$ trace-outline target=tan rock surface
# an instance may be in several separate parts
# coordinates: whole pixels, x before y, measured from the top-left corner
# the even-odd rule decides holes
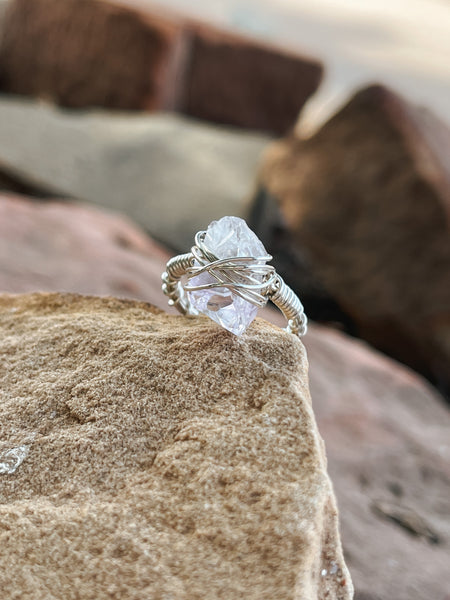
[[[16,598],[39,600],[50,596],[67,599],[220,598],[277,599],[351,598],[351,582],[342,558],[337,526],[337,514],[321,441],[314,421],[308,389],[306,356],[301,342],[272,326],[257,321],[245,338],[237,339],[208,320],[170,317],[143,303],[54,294],[4,297],[0,299],[1,438],[0,457],[4,472],[0,476],[0,583],[4,600]],[[334,564],[338,567],[332,576],[320,574]]]
[[[66,202],[36,202],[18,195],[0,194],[0,292],[60,291],[126,297],[162,304],[164,300],[161,290],[161,274],[169,257],[166,251],[125,218],[105,211],[101,212],[88,206]]]

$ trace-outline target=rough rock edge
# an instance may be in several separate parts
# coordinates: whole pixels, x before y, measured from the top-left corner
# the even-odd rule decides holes
[[[0,311],[16,312],[17,318],[28,313],[36,314],[50,314],[70,312],[81,312],[85,306],[90,312],[94,309],[106,309],[115,312],[130,311],[137,316],[143,311],[166,322],[177,320],[186,320],[182,317],[170,317],[155,307],[143,302],[84,296],[73,294],[38,293],[29,295],[9,294],[0,296]],[[325,473],[326,463],[323,452],[323,444],[315,426],[313,417],[311,416],[312,425],[315,430],[315,438],[321,447],[317,449],[317,457],[321,456],[324,473],[324,484],[328,490],[322,497],[330,510],[321,509],[316,512],[322,516],[327,515],[326,521],[322,521],[322,541],[320,546],[322,555],[318,563],[318,557],[311,557],[310,569],[314,567],[314,563],[321,565],[319,572],[313,572],[310,581],[316,580],[319,591],[319,598],[330,598],[330,593],[336,586],[336,581],[327,581],[322,571],[328,567],[330,544],[334,550],[332,554],[346,572],[339,540],[337,514],[333,492],[328,478]],[[286,336],[274,326],[269,325],[259,319],[256,325],[252,327],[249,339],[253,337],[260,338],[259,343],[263,342],[263,337],[267,330],[272,334]],[[336,598],[348,598],[352,596],[352,588],[349,575],[340,577],[338,585],[342,587],[342,594],[337,594]],[[203,317],[200,324],[198,319],[192,319],[191,324],[201,325],[201,330],[214,328],[224,335],[224,331]],[[304,350],[298,338],[292,337],[292,341],[298,348],[304,356]],[[320,590],[319,577],[325,584]],[[303,391],[308,399],[308,391],[302,386]],[[311,415],[311,408],[308,404],[307,410]]]

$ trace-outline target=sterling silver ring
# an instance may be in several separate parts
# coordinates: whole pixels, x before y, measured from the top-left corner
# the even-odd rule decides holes
[[[225,217],[212,222],[205,231],[198,232],[195,237],[195,243],[190,252],[170,259],[162,276],[162,289],[169,299],[169,305],[176,307],[182,314],[189,315],[205,314],[229,331],[240,336],[255,318],[258,309],[266,305],[269,300],[282,311],[288,322],[286,331],[299,336],[305,335],[307,328],[307,319],[301,302],[293,291],[276,272],[274,267],[267,264],[272,258],[266,251],[261,241],[249,228],[244,220],[236,217]]]

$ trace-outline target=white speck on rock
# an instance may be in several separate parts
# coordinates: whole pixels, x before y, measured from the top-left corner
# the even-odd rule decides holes
[[[0,474],[13,474],[16,470],[22,463],[27,456],[29,452],[29,445],[22,445],[17,447],[7,450],[0,452]]]
[[[321,576],[324,577],[326,576],[328,572],[327,569],[323,569],[321,572]]]

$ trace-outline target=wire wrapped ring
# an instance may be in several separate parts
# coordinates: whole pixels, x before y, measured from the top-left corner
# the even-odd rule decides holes
[[[301,302],[294,292],[276,272],[273,266],[266,264],[272,257],[268,255],[254,257],[242,256],[219,258],[205,245],[206,231],[199,231],[195,237],[195,244],[189,253],[173,257],[167,263],[166,270],[162,275],[162,290],[169,299],[168,303],[184,315],[196,315],[200,313],[190,302],[190,293],[216,289],[229,292],[230,296],[237,296],[259,308],[265,306],[269,300],[282,311],[288,322],[286,331],[301,337],[307,332],[307,319]]]

